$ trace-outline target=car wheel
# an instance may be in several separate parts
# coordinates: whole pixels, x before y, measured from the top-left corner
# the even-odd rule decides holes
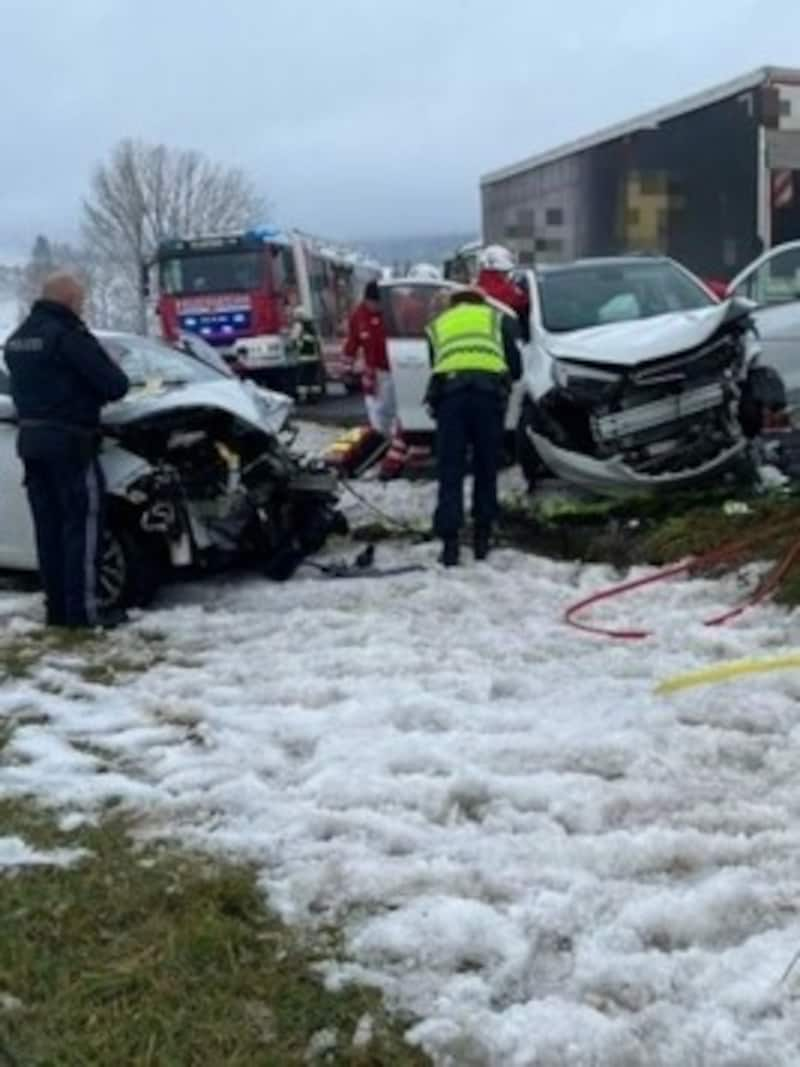
[[[136,537],[122,522],[118,521],[108,525],[104,531],[98,570],[98,603],[102,612],[111,612],[134,606],[143,607],[151,603],[161,582],[161,570],[155,553],[143,535]]]
[[[533,426],[535,417],[533,406],[528,400],[523,405],[517,428],[516,439],[516,453],[521,469],[529,490],[532,491],[544,473],[545,468],[528,433]]]
[[[501,468],[513,467],[517,461],[517,432],[514,430],[504,432],[500,463]]]

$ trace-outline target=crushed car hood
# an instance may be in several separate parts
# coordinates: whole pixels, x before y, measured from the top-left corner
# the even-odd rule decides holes
[[[733,322],[746,316],[749,311],[747,306],[736,301],[729,301],[722,304],[687,312],[670,313],[649,318],[606,324],[573,332],[547,335],[546,346],[553,358],[630,367],[694,349],[706,342],[728,321]]]
[[[109,427],[125,426],[140,420],[175,412],[201,408],[223,411],[249,425],[266,433],[275,434],[282,429],[292,405],[290,398],[234,379],[219,378],[219,380],[183,385],[155,384],[133,388],[123,400],[105,408],[102,415],[102,422]]]

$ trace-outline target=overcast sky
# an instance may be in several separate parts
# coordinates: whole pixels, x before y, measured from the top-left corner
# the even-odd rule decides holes
[[[120,138],[128,136],[193,148],[246,169],[268,196],[278,221],[335,237],[399,235],[479,229],[478,181],[480,173],[766,64],[800,66],[800,0],[369,0],[0,0],[0,257],[26,252],[37,231],[66,239],[77,231],[82,195],[93,167]]]

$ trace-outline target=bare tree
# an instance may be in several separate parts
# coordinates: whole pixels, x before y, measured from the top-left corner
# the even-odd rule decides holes
[[[39,234],[35,240],[30,257],[19,279],[17,295],[21,308],[27,311],[32,303],[40,296],[43,283],[47,276],[53,272],[56,266],[56,260],[53,245],[46,236]]]
[[[36,239],[28,263],[16,273],[15,291],[21,315],[26,314],[34,301],[40,297],[43,283],[47,276],[55,270],[67,270],[79,276],[86,285],[87,293],[85,317],[92,326],[105,329],[136,330],[138,323],[138,287],[134,285],[123,271],[103,254],[65,242],[54,241],[41,234]]]
[[[84,202],[84,237],[92,255],[106,261],[118,271],[137,292],[137,327],[143,333],[146,326],[146,307],[140,284],[142,270],[152,258],[160,241],[235,230],[264,218],[266,203],[243,172],[214,162],[197,152],[178,150],[127,139],[120,142],[113,151],[109,162],[98,167],[93,175],[90,195]]]

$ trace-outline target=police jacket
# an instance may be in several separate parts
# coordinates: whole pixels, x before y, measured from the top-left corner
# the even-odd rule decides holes
[[[10,378],[11,393],[20,423],[21,439],[39,431],[49,435],[96,435],[100,424],[100,411],[104,404],[123,398],[129,387],[128,378],[113,361],[78,316],[66,307],[55,302],[41,300],[35,303],[27,319],[5,343],[5,356]]]
[[[428,332],[429,349],[432,371],[425,402],[434,410],[443,395],[466,388],[475,388],[496,393],[505,398],[510,390],[511,383],[519,378],[522,370],[520,350],[517,342],[519,335],[516,322],[484,302],[459,303],[432,322]]]

